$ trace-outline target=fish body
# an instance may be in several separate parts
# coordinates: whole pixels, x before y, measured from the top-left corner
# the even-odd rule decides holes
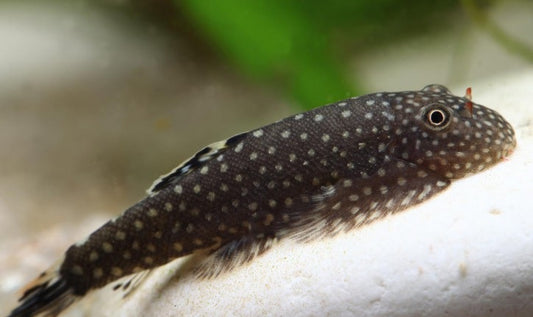
[[[203,252],[208,255],[197,269],[199,275],[211,277],[248,261],[270,248],[277,240],[288,237],[305,240],[328,236],[360,226],[423,201],[444,190],[453,180],[484,170],[500,161],[511,153],[516,144],[513,128],[495,111],[472,102],[469,97],[456,97],[441,85],[429,85],[418,91],[384,92],[355,97],[286,118],[277,122],[207,146],[177,168],[154,183],[145,198],[94,232],[84,241],[71,246],[57,266],[44,273],[26,289],[19,306],[9,316],[56,315],[77,299],[122,277],[158,267],[175,259],[198,252]]]

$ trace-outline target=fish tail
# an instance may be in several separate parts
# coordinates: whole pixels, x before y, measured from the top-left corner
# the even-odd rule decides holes
[[[68,284],[67,280],[62,277],[59,271],[59,262],[48,270],[44,272],[37,278],[25,286],[21,291],[22,295],[19,299],[19,305],[12,311],[8,317],[28,317],[40,315],[41,316],[56,316],[79,298],[79,296],[75,295],[72,287]]]

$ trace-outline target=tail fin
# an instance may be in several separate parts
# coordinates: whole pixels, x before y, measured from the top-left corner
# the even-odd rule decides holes
[[[74,295],[71,287],[67,284],[66,280],[62,278],[58,271],[58,264],[43,273],[36,279],[28,284],[22,291],[22,295],[19,300],[20,304],[12,311],[8,317],[28,317],[40,315],[43,316],[56,316],[78,299],[78,296]]]

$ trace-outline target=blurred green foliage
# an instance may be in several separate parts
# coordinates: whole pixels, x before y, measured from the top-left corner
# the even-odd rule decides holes
[[[208,58],[214,55],[231,64],[251,79],[275,87],[305,109],[311,108],[351,96],[365,93],[365,79],[357,76],[350,63],[360,53],[372,52],[378,55],[380,46],[390,46],[412,36],[436,36],[437,32],[451,28],[453,23],[457,23],[456,14],[466,14],[470,20],[483,28],[498,42],[509,51],[527,60],[533,60],[532,49],[503,31],[489,19],[486,13],[492,6],[503,0],[442,0],[430,1],[408,0],[236,0],[92,0],[91,3],[97,3],[121,15],[134,15],[139,18],[145,18],[179,35],[199,58]],[[73,3],[70,0],[48,0],[56,1]],[[89,0],[76,0],[82,3]]]
[[[188,41],[191,46],[197,45],[204,54],[206,48],[234,66],[251,79],[268,84],[279,89],[304,109],[308,109],[365,92],[364,78],[360,78],[351,68],[350,61],[360,53],[371,51],[379,53],[379,47],[400,41],[412,35],[432,36],[432,32],[447,29],[454,20],[449,17],[458,11],[460,0],[421,1],[417,0],[334,0],[330,1],[316,0],[133,0],[125,1],[109,0],[94,0],[122,11],[141,12],[162,24],[166,24]]]
[[[176,7],[222,54],[252,78],[269,82],[286,91],[300,104],[309,108],[362,93],[364,89],[364,80],[351,73],[346,58],[373,46],[400,39],[414,32],[423,33],[433,28],[442,28],[446,26],[445,16],[459,4],[456,0],[426,1],[411,0],[335,1],[304,0],[298,1],[270,0],[248,1],[242,0],[207,1],[188,0],[175,0]]]
[[[499,28],[487,15],[488,9],[503,0],[442,0],[430,1],[408,0],[251,0],[93,0],[109,7],[115,7],[118,11],[147,16],[161,24],[169,27],[202,53],[209,51],[229,62],[252,79],[276,87],[294,100],[296,104],[306,109],[365,92],[365,81],[352,70],[349,62],[360,53],[371,52],[379,54],[379,46],[390,46],[411,36],[435,36],[438,31],[457,27],[451,23],[457,23],[456,14],[462,14],[489,33],[493,38],[510,52],[527,60],[533,60],[532,49]]]
[[[500,28],[497,24],[490,20],[486,12],[479,5],[475,0],[460,0],[465,11],[476,24],[482,28],[497,42],[511,53],[517,55],[533,64],[533,49],[526,44],[518,40],[510,34],[508,34]]]
[[[334,100],[348,95],[352,90],[347,80],[340,61],[334,59],[328,48],[328,39],[309,17],[288,2],[274,1],[269,2],[255,1],[183,1],[198,23],[218,45],[222,52],[230,58],[247,73],[257,79],[267,79],[278,84],[289,91],[297,100],[304,104],[311,104]]]

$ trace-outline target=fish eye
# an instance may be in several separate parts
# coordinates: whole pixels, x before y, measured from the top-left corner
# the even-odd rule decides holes
[[[431,124],[435,126],[439,126],[445,123],[445,114],[439,109],[435,109],[437,110],[431,110],[428,114],[428,119],[430,123]]]
[[[438,104],[429,106],[425,113],[425,122],[428,127],[434,130],[441,130],[445,128],[449,125],[450,121],[451,115],[450,111],[443,106]]]

